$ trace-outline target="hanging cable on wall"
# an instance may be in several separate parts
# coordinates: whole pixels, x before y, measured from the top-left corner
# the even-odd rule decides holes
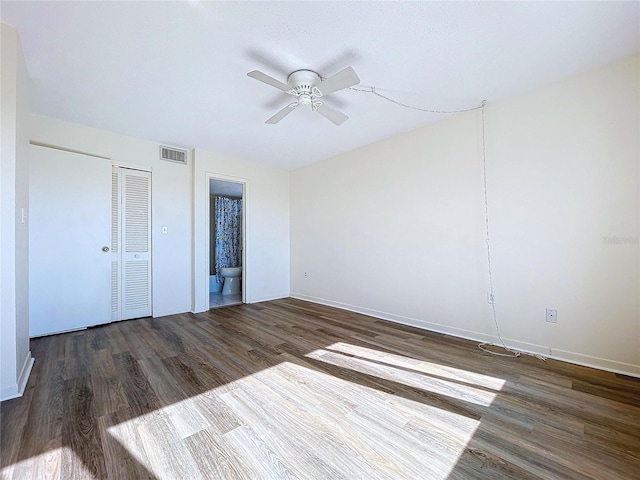
[[[480,106],[457,110],[437,110],[417,107],[402,103],[377,92],[375,87],[349,87],[349,89],[357,92],[370,93],[387,101],[402,107],[428,113],[443,114],[451,114],[468,112],[481,109],[482,147],[483,175],[484,203],[485,223],[485,236],[489,282],[489,287],[492,295],[494,291],[493,284],[493,276],[491,258],[490,231],[487,176],[486,146],[485,129],[485,108],[487,101],[483,100]],[[491,302],[492,315],[496,330],[497,336],[501,345],[508,353],[494,352],[485,347],[491,344],[484,342],[477,345],[482,350],[493,355],[516,358],[523,354],[530,355],[545,361],[546,357],[542,355],[516,350],[508,347],[505,343],[501,335],[497,317],[495,302]]]
[[[485,101],[479,106],[457,110],[441,110],[422,108],[405,104],[377,92],[376,87],[359,86],[361,87],[349,87],[349,89],[357,92],[370,93],[379,97],[387,101],[402,107],[428,113],[445,114],[463,113],[484,108]]]
[[[488,274],[489,280],[489,290],[492,296],[494,291],[493,284],[493,277],[491,261],[490,231],[488,201],[487,173],[486,156],[485,129],[485,112],[486,100],[483,100],[481,107],[482,152],[483,168],[484,206],[485,220],[485,236],[487,259]],[[493,300],[491,304],[493,318],[497,334],[502,346],[508,353],[494,352],[484,347],[490,344],[484,342],[477,345],[481,350],[494,355],[512,357],[516,357],[520,356],[520,352],[511,349],[507,347],[500,333],[497,317],[495,303]]]
[[[485,113],[486,99],[481,104],[481,110],[482,150],[483,172],[484,202],[485,224],[485,236],[489,282],[489,287],[492,295],[494,291],[493,284],[493,277],[491,257],[490,231],[489,212],[487,176],[486,148],[485,127]],[[523,354],[531,355],[542,360],[547,360],[543,355],[524,352],[509,348],[505,343],[501,335],[497,318],[495,302],[491,303],[493,318],[498,338],[502,347],[509,353],[503,353],[491,351],[486,347],[490,344],[484,341],[477,346],[482,350],[493,355],[516,358]]]

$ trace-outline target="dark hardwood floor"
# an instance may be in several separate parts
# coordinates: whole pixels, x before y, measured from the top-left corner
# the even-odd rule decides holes
[[[551,360],[545,362],[531,357],[512,359],[491,356],[477,349],[476,343],[377,320],[366,316],[291,299],[263,303],[228,307],[201,314],[186,314],[121,322],[81,331],[31,340],[35,365],[24,396],[1,404],[1,455],[3,479],[197,479],[201,478],[304,479],[625,479],[640,478],[640,380]]]

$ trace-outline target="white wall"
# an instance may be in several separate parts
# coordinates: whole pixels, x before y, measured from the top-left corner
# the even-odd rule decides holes
[[[33,362],[29,348],[28,325],[29,312],[28,271],[28,216],[29,212],[28,167],[28,113],[30,105],[30,82],[19,38],[15,30],[1,23],[0,30],[1,61],[0,78],[1,116],[0,129],[1,158],[0,167],[0,208],[1,212],[0,235],[0,399],[6,399],[21,395],[24,390]],[[23,210],[26,218],[23,223]]]
[[[509,100],[486,106],[486,139],[494,285],[501,333],[510,346],[640,376],[639,255],[640,104],[639,99],[640,57],[636,56]],[[434,125],[291,172],[291,295],[442,332],[480,340],[495,341],[495,329],[487,301],[488,281],[484,235],[484,213],[480,111],[459,115]],[[545,323],[545,307],[558,309],[558,324]]]
[[[195,187],[194,210],[194,254],[195,287],[194,294],[194,311],[203,311],[209,309],[209,258],[208,243],[209,177],[215,177],[245,183],[245,191],[243,204],[245,219],[245,259],[243,265],[243,288],[246,302],[251,303],[289,296],[289,275],[290,271],[289,252],[290,248],[289,213],[289,172],[196,149],[194,154],[195,160],[194,182]]]
[[[247,303],[289,296],[289,173],[284,170],[271,168],[199,150],[190,153],[188,166],[158,160],[158,144],[38,115],[31,114],[31,141],[91,155],[105,157],[120,165],[144,168],[152,170],[152,226],[153,316],[159,316],[188,311],[208,311],[208,251],[205,245],[209,199],[207,175],[220,175],[248,182],[245,203],[247,238],[246,279]],[[161,226],[168,226],[169,235],[161,235]]]
[[[96,156],[107,157],[115,164],[148,170],[152,171],[152,261],[153,317],[191,311],[192,271],[191,267],[192,257],[192,177],[193,159],[191,154],[187,166],[159,160],[159,144],[37,115],[31,114],[31,141]],[[168,226],[168,235],[161,235],[161,226]],[[94,161],[108,161],[97,157]]]

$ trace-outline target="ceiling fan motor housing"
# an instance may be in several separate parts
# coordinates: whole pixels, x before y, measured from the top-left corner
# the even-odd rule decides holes
[[[332,108],[318,99],[323,96],[349,87],[358,84],[360,80],[352,67],[348,67],[324,80],[315,72],[307,69],[296,70],[288,76],[286,84],[260,71],[251,71],[246,75],[296,97],[296,101],[286,106],[266,121],[267,124],[276,124],[299,106],[303,105],[318,113],[336,125],[340,125],[349,118],[346,114]]]
[[[299,70],[292,73],[288,76],[287,82],[291,89],[291,94],[299,97],[299,102],[306,105],[310,104],[314,97],[322,96],[321,92],[316,87],[322,81],[317,73],[309,70]]]

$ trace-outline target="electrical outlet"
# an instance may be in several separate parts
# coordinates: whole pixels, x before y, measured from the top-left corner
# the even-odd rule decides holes
[[[487,292],[487,302],[490,304],[494,304],[496,303],[495,298],[495,293],[493,292]]]
[[[557,323],[557,310],[553,309],[546,309],[546,322],[553,323]]]

